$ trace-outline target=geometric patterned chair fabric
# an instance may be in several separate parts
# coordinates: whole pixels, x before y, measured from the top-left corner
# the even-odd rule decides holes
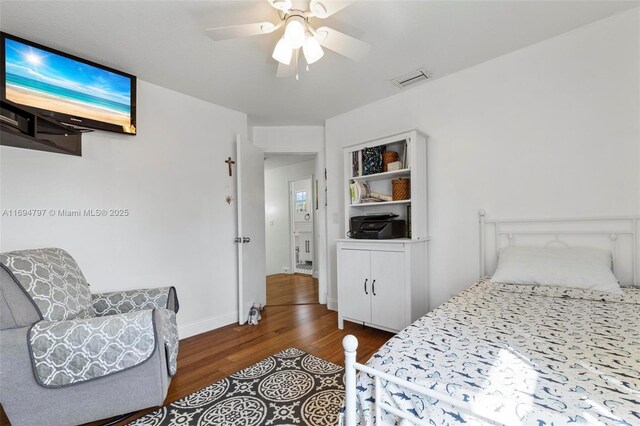
[[[137,367],[156,355],[160,349],[164,352],[158,359],[166,359],[166,373],[170,379],[177,370],[178,337],[176,316],[179,306],[175,288],[171,287],[106,293],[91,295],[88,283],[74,259],[64,250],[57,248],[46,248],[0,253],[0,266],[9,277],[1,283],[0,306],[4,311],[0,317],[0,330],[9,332],[24,327],[29,327],[23,335],[27,338],[23,343],[31,356],[32,376],[40,387],[59,388],[93,381]],[[21,290],[17,292],[7,281],[12,281]],[[30,301],[32,308],[22,302],[17,302],[22,299]],[[7,375],[8,365],[1,365]],[[6,354],[7,360],[14,354]],[[4,407],[6,401],[0,400]]]
[[[0,262],[27,293],[39,312],[42,320],[55,321],[72,320],[78,318],[89,318],[94,316],[89,285],[74,259],[64,250],[56,248],[47,248],[43,249],[17,251],[0,254]]]

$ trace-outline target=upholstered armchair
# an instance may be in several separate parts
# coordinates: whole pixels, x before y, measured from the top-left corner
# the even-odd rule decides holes
[[[178,338],[176,319],[178,301],[174,287],[117,292],[92,295],[88,284],[74,259],[63,249],[48,248],[0,253],[0,402],[13,425],[61,425],[78,424],[106,418],[162,404],[177,366]]]

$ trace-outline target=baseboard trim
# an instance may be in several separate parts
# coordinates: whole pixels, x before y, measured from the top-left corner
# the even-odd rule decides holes
[[[238,312],[231,312],[229,313],[209,318],[188,324],[178,325],[179,337],[182,339],[213,330],[220,327],[234,323],[237,323],[238,319]]]
[[[327,307],[329,310],[338,311],[338,303],[337,299],[327,298]]]

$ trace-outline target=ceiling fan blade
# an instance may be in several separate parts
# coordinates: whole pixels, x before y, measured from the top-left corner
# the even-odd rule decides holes
[[[323,19],[328,17],[332,15],[353,3],[353,1],[339,0],[310,0],[310,10],[313,15],[318,18]]]
[[[267,21],[257,23],[236,25],[214,28],[207,29],[206,32],[209,37],[216,41],[267,34],[273,32],[280,26]]]
[[[345,34],[327,27],[321,27],[315,30],[316,38],[322,46],[334,51],[344,56],[354,60],[359,60],[367,54],[371,46],[367,43]]]
[[[292,0],[267,0],[270,5],[274,8],[283,12],[287,12],[288,10],[292,8]]]

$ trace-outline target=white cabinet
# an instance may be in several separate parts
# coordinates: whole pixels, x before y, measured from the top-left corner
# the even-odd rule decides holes
[[[298,237],[299,259],[299,263],[309,262],[313,262],[313,255],[312,232],[300,232]]]
[[[296,221],[294,224],[295,241],[297,252],[296,262],[300,264],[313,261],[313,223],[309,221],[301,221],[303,222]]]
[[[339,328],[342,329],[345,320],[359,323],[393,332],[397,332],[426,313],[428,304],[426,252],[427,248],[425,240],[402,240],[370,241],[338,240],[338,278]]]
[[[364,324],[389,331],[396,332],[409,325],[428,311],[427,153],[426,136],[417,130],[411,130],[406,132],[349,146],[344,149],[344,236],[355,235],[350,228],[350,217],[373,214],[392,213],[399,220],[405,220],[407,227],[407,238],[375,240],[340,238],[337,243],[339,329],[343,327],[345,320]],[[385,170],[383,158],[397,157],[398,164]],[[393,189],[407,189],[407,184],[399,179],[409,180],[408,192]]]

